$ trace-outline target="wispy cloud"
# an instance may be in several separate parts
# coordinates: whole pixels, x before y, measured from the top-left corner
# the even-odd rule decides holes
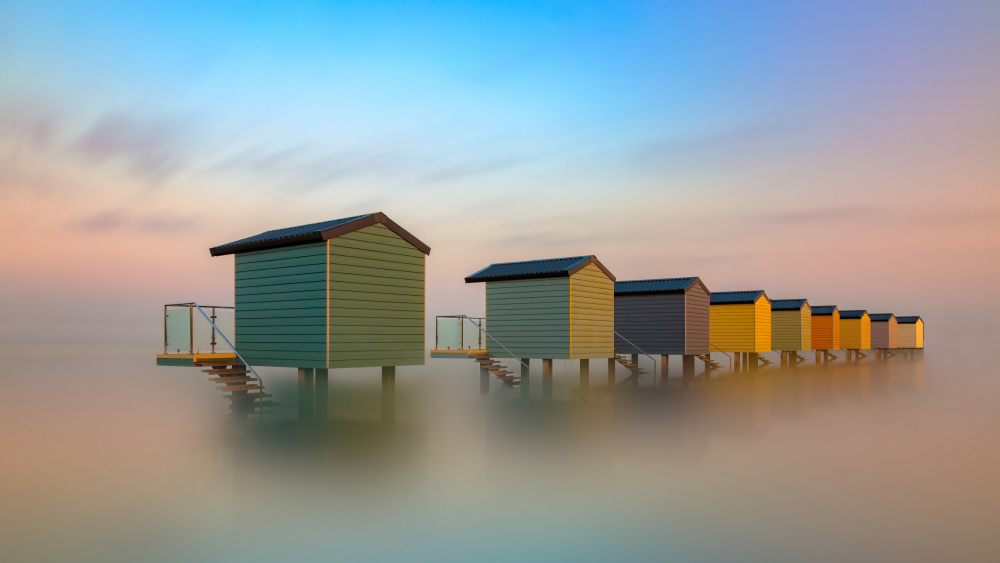
[[[185,231],[200,228],[200,218],[193,216],[177,216],[153,213],[135,216],[123,209],[112,209],[98,212],[71,222],[67,227],[73,230],[94,234],[130,231],[149,234],[158,233],[171,233]]]
[[[189,135],[185,133],[185,127],[179,123],[166,120],[155,120],[143,119],[119,113],[111,113],[98,118],[79,138],[73,145],[74,152],[84,157],[100,163],[113,160],[123,161],[132,173],[154,184],[158,184],[178,172],[185,164],[184,152],[185,140]]]

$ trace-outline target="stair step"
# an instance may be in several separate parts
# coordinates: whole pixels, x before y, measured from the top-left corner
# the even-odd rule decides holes
[[[194,363],[195,366],[200,367],[215,367],[238,366],[244,366],[243,362],[239,360],[201,360]]]
[[[256,381],[256,378],[247,376],[233,375],[231,376],[209,378],[209,381],[218,382],[237,382],[252,381]]]
[[[258,390],[260,388],[259,384],[254,384],[252,385],[242,385],[220,386],[216,387],[217,390],[221,390],[229,392],[240,391]]]
[[[242,367],[226,368],[217,368],[202,370],[205,373],[212,375],[217,375],[238,374],[249,373],[249,371],[246,367],[240,366]]]
[[[272,397],[273,395],[265,393],[264,394],[247,392],[248,393],[237,395],[226,395],[224,396],[232,401],[254,399]]]

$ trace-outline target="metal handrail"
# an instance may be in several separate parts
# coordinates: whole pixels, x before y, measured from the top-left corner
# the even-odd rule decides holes
[[[612,331],[616,336],[622,339],[632,346],[641,353],[653,361],[653,373],[656,374],[657,372],[657,363],[655,359],[639,347],[623,336],[616,331]]]
[[[220,335],[226,343],[256,378],[260,384],[261,390],[263,394],[264,384],[262,379],[253,368],[237,350],[231,342],[219,328],[215,324],[196,302],[178,304],[180,305],[190,305],[197,309]]]
[[[734,371],[733,370],[733,360],[732,356],[719,348],[713,344],[710,343],[710,347],[714,348],[728,357],[730,361],[730,372]]]
[[[466,319],[480,330],[484,334],[495,342],[509,354],[526,368],[530,369],[529,365],[521,359],[515,355],[494,337],[490,334],[478,324],[469,317],[465,315],[459,315],[457,316]]]

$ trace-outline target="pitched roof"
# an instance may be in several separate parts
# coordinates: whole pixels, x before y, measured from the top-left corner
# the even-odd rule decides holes
[[[767,298],[763,290],[750,290],[748,291],[714,292],[711,295],[711,304],[744,304],[755,303],[759,297],[764,296],[765,300]]]
[[[699,277],[686,277],[684,278],[671,278],[642,280],[620,281],[615,283],[615,294],[645,294],[668,293],[684,293],[690,289],[696,282],[700,282]]]
[[[895,316],[891,313],[881,313],[877,314],[869,314],[870,320],[874,322],[881,322],[888,321]]]
[[[865,310],[840,310],[840,319],[861,319],[868,312]]]
[[[515,262],[493,264],[474,273],[465,278],[466,283],[553,277],[570,276],[589,265],[594,264],[600,269],[614,282],[615,278],[593,255],[572,257]]]
[[[268,231],[256,235],[211,248],[210,252],[212,256],[218,256],[243,252],[325,241],[375,224],[383,224],[410,244],[425,254],[430,254],[430,247],[425,244],[380,212]]]
[[[831,315],[838,310],[836,305],[830,305],[826,306],[812,306],[812,316],[822,316]]]
[[[807,299],[781,299],[779,300],[771,300],[772,310],[800,310],[807,304]]]
[[[922,322],[921,316],[897,316],[897,322],[901,324],[915,324],[918,320]]]

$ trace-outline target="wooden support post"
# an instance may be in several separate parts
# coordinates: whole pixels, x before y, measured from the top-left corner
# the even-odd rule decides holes
[[[589,386],[589,379],[590,369],[589,359],[580,359],[580,384],[583,389]]]
[[[382,385],[381,408],[381,420],[384,422],[394,422],[396,417],[395,408],[395,366],[382,366]]]
[[[685,379],[689,379],[694,377],[695,367],[695,357],[692,355],[682,355],[682,374]]]
[[[530,364],[530,359],[526,358],[521,359],[525,363],[519,363],[520,371],[520,386],[522,399],[530,399],[530,372],[529,367],[524,364]]]
[[[542,359],[542,399],[547,401],[552,399],[553,375],[553,359]]]
[[[817,366],[820,365],[821,361],[821,353],[819,350],[815,350],[815,363]]]
[[[787,352],[785,351],[781,351],[780,354],[780,367],[783,368],[787,368],[788,366],[788,359]]]
[[[738,373],[742,371],[741,362],[741,354],[738,352],[733,352],[733,371]]]
[[[315,400],[314,405],[315,415],[315,419],[320,423],[321,427],[325,427],[328,417],[328,407],[329,403],[328,388],[328,369],[317,368],[315,371]]]
[[[311,421],[313,413],[314,389],[313,390],[314,380],[314,372],[312,368],[298,368],[298,397],[299,421]]]
[[[749,353],[749,371],[753,372],[757,372],[759,364],[758,363],[758,353]]]
[[[668,382],[669,374],[669,355],[661,354],[660,359],[660,377],[661,385],[666,386]]]
[[[612,388],[615,384],[615,374],[617,362],[613,356],[612,358],[608,358],[608,385]]]

